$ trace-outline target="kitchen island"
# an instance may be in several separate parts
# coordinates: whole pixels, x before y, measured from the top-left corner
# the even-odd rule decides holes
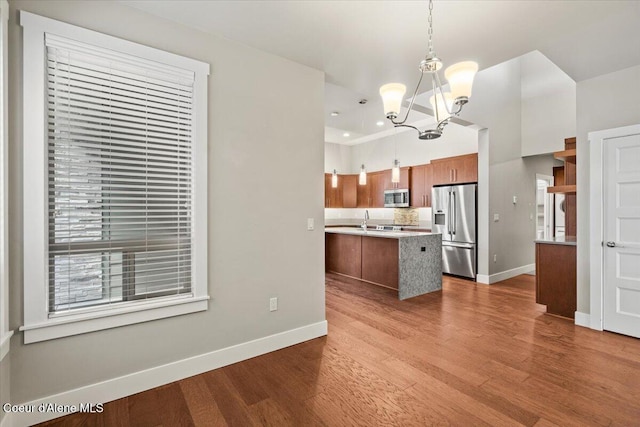
[[[402,300],[442,289],[442,235],[426,232],[365,230],[354,227],[326,227],[325,232],[325,270],[377,285],[397,290],[399,299]]]

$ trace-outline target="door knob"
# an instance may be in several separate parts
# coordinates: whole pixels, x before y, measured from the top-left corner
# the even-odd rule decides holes
[[[612,241],[610,241],[606,243],[606,246],[609,247],[616,247],[616,243]]]

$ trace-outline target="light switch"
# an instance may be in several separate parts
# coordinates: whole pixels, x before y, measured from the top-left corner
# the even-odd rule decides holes
[[[314,218],[308,218],[307,221],[307,230],[309,231],[313,231],[314,229]]]
[[[493,220],[494,222],[498,222],[500,218],[499,215],[500,214],[495,213],[497,214],[494,214]]]
[[[517,204],[517,196],[513,196],[513,204]]]

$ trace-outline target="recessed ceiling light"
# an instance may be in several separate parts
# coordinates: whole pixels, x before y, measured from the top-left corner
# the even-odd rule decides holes
[[[349,137],[350,135],[350,133],[346,132],[344,134],[343,132],[343,137]]]
[[[382,121],[377,121],[376,124],[378,126],[383,126],[384,124],[384,122]]]
[[[334,111],[329,114],[333,117],[340,115],[339,114],[339,113],[340,112]]]

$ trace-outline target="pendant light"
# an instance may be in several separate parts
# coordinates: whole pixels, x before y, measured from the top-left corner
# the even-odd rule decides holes
[[[332,175],[331,180],[331,184],[332,188],[337,188],[338,184],[338,178],[336,169],[334,169]]]
[[[444,92],[438,74],[443,62],[436,56],[432,43],[433,30],[432,19],[433,1],[429,0],[428,27],[428,52],[425,58],[418,67],[421,72],[419,80],[412,97],[406,114],[403,120],[397,121],[406,90],[406,85],[399,83],[390,83],[382,86],[379,91],[383,100],[385,116],[397,127],[407,127],[415,129],[419,134],[419,139],[435,139],[441,136],[444,128],[453,116],[458,116],[464,105],[468,102],[471,95],[473,80],[478,69],[478,64],[471,61],[466,61],[454,64],[447,68],[444,74],[449,84],[450,92]],[[433,94],[431,103],[437,123],[435,128],[422,131],[413,126],[405,124],[409,114],[413,107],[424,74],[430,74]]]
[[[393,163],[392,174],[392,180],[391,178],[392,183],[396,184],[400,182],[400,164],[399,162],[396,158]]]
[[[367,181],[367,176],[365,166],[366,165],[362,164],[361,167],[359,175],[359,185],[366,185]]]

